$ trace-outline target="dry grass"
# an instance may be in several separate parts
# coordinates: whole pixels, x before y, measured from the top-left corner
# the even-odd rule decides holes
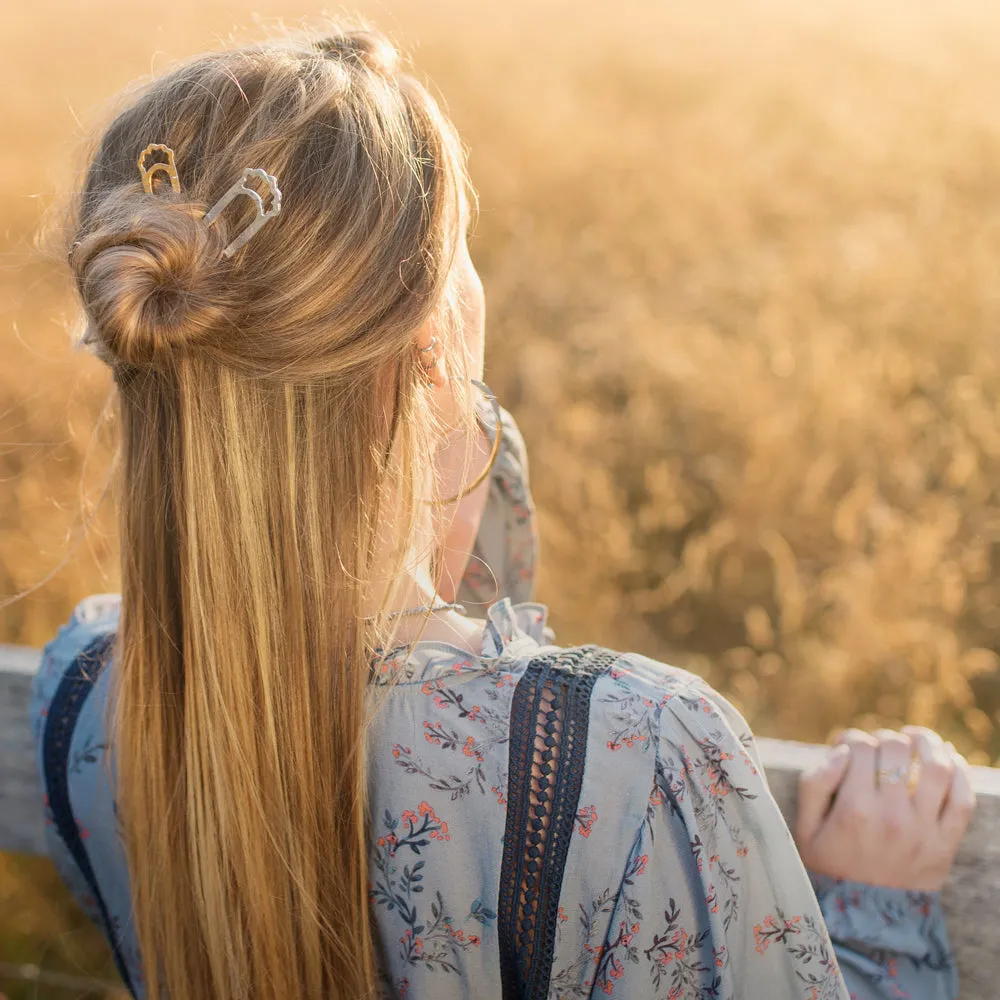
[[[1000,758],[1000,506],[1000,426],[997,333],[1000,328],[1000,107],[994,98],[1000,46],[1000,11],[985,2],[831,2],[817,11],[790,0],[577,4],[515,0],[502,5],[406,1],[364,10],[416,51],[418,65],[437,82],[469,144],[483,211],[473,248],[489,298],[489,381],[519,418],[530,448],[545,545],[541,592],[563,641],[602,641],[693,665],[737,701],[760,732],[821,740],[834,725],[914,722],[936,726],[981,762]],[[0,291],[0,591],[12,593],[35,582],[62,559],[79,506],[81,467],[106,387],[105,374],[68,350],[62,319],[71,307],[63,276],[29,260],[31,233],[53,189],[66,184],[76,116],[94,123],[96,103],[138,74],[206,46],[228,31],[236,9],[216,0],[176,0],[169,28],[161,6],[45,0],[7,13],[0,60],[6,103],[0,162],[4,235]],[[107,518],[51,584],[2,613],[2,639],[40,644],[85,592],[114,588],[114,546]],[[92,495],[108,459],[106,447],[94,447],[84,492]],[[297,18],[303,9],[286,1],[257,4],[262,13]]]

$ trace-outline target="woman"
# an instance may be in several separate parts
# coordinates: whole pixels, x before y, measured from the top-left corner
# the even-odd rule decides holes
[[[514,423],[482,387],[484,295],[465,243],[471,201],[459,138],[423,87],[399,69],[389,43],[369,30],[335,28],[200,57],[135,90],[97,145],[70,229],[69,261],[87,321],[85,340],[112,368],[120,413],[122,595],[88,598],[46,650],[32,707],[55,862],[108,935],[129,988],[150,998],[515,997],[847,998],[817,898],[762,775],[752,740],[736,710],[695,676],[635,654],[556,646],[531,595],[536,546],[523,445]],[[883,793],[904,794],[913,750],[942,763],[933,835],[948,846],[909,894],[909,869],[885,891],[831,880],[819,886],[833,929],[843,931],[844,974],[856,996],[955,996],[954,975],[934,889],[945,873],[970,812],[965,765],[927,735],[874,741],[909,755],[888,765],[856,735],[806,785],[804,847],[817,872],[851,877],[843,816],[865,815],[878,854]],[[892,915],[892,941],[865,922],[875,910]],[[918,848],[932,837],[907,818],[902,824]]]

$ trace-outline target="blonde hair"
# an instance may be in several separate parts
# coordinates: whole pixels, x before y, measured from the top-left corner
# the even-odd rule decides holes
[[[122,617],[116,645],[113,734],[118,800],[148,998],[354,998],[372,993],[377,976],[367,881],[365,728],[368,663],[385,630],[362,617],[366,592],[400,568],[372,564],[379,519],[398,516],[405,553],[416,531],[434,433],[426,385],[414,353],[415,333],[427,321],[457,315],[450,279],[466,181],[462,145],[425,87],[401,70],[391,44],[371,29],[326,25],[198,57],[131,91],[95,149],[67,236],[66,250],[87,320],[87,338],[114,371],[121,425]],[[200,218],[249,165],[278,176],[282,210],[229,260],[220,252],[254,217],[250,198],[237,199],[212,227]],[[152,141],[174,150],[181,192],[160,180],[152,195],[142,189],[136,156]]]

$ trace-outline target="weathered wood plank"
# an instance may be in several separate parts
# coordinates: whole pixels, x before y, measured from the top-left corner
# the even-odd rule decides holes
[[[950,934],[959,962],[962,1000],[993,1000],[1000,992],[1000,791],[1000,769],[978,767],[973,769],[973,781],[978,799],[977,811],[943,896]],[[42,832],[41,798],[27,713],[31,680],[41,658],[38,651],[22,647],[0,646],[0,850],[40,854],[46,852]],[[823,747],[769,739],[759,739],[759,747],[773,794],[790,824],[794,825],[798,776],[822,757]]]
[[[40,854],[45,852],[42,830],[41,795],[27,713],[31,682],[40,661],[40,652],[26,647],[0,646],[0,850]]]

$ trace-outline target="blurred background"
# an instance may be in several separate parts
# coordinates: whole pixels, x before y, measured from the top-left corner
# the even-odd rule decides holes
[[[1000,758],[1000,369],[1000,7],[978,0],[801,3],[796,0],[504,0],[383,0],[354,7],[397,40],[433,82],[468,143],[482,210],[471,248],[488,294],[488,381],[518,420],[528,443],[543,545],[540,590],[561,642],[597,642],[647,653],[694,669],[731,697],[759,734],[822,742],[833,728],[914,722],[938,728],[977,764]],[[251,37],[278,18],[295,24],[321,8],[288,0],[175,0],[171,3],[42,0],[5,9],[0,56],[0,595],[12,595],[59,571],[36,592],[0,612],[0,642],[43,645],[84,594],[118,589],[112,509],[94,509],[110,461],[111,437],[97,427],[110,382],[101,365],[71,349],[67,328],[74,316],[67,275],[38,260],[32,245],[43,212],[74,183],[81,140],[105,121],[104,102],[129,81],[186,55]],[[98,935],[72,907],[47,861],[0,855],[0,991],[12,998],[114,996],[114,974]]]

